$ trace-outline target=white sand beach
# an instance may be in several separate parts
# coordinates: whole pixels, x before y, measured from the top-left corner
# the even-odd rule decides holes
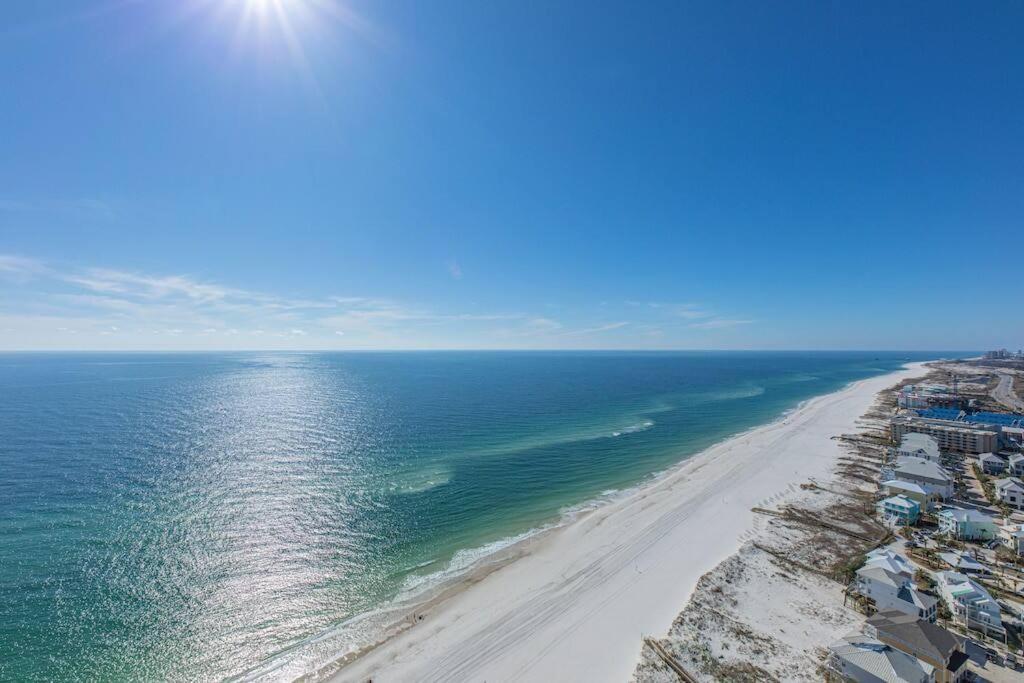
[[[521,556],[421,611],[423,619],[334,674],[335,681],[627,681],[637,664],[643,635],[663,635],[685,604],[701,576],[738,550],[754,526],[753,507],[770,504],[811,478],[828,476],[841,452],[832,436],[851,431],[880,391],[904,379],[926,374],[923,364],[915,363],[900,371],[854,383],[840,391],[808,401],[785,418],[715,445],[657,480],[550,533],[538,537],[517,550]]]

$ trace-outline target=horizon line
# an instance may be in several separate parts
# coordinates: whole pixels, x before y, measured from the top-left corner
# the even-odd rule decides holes
[[[661,348],[654,349],[635,348],[539,348],[367,348],[313,349],[291,348],[187,349],[177,348],[157,349],[99,349],[77,348],[51,349],[0,349],[0,354],[7,353],[255,353],[418,353],[441,352],[445,353],[472,352],[525,353],[538,352],[642,352],[646,353],[713,352],[761,353],[766,352],[834,352],[935,353],[975,353],[984,352],[979,350],[935,349],[849,348]]]

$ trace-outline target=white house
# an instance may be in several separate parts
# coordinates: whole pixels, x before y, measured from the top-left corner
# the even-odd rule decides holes
[[[960,540],[989,540],[995,538],[998,533],[994,518],[976,509],[946,508],[936,514],[939,531]]]
[[[914,457],[928,460],[932,462],[939,463],[941,459],[940,451],[937,442],[931,435],[913,432],[903,435],[900,445],[897,450],[899,457]]]
[[[877,610],[896,610],[932,622],[936,621],[937,599],[916,590],[910,576],[893,572],[882,566],[864,566],[857,570],[853,587],[854,592],[873,601]]]
[[[1024,476],[1024,454],[1017,453],[1010,456],[1008,460],[1008,465],[1009,473],[1013,476]]]
[[[1018,524],[1007,524],[999,527],[999,537],[1003,544],[1018,556],[1024,556],[1024,525]]]
[[[880,567],[889,571],[894,574],[902,575],[910,579],[914,574],[914,567],[902,556],[894,552],[887,547],[881,547],[867,553],[864,567]]]
[[[963,574],[952,571],[942,571],[935,574],[938,591],[948,605],[955,621],[971,629],[979,630],[989,635],[1001,638],[1005,636],[998,604],[985,589]]]
[[[979,467],[983,473],[993,475],[1003,473],[1007,468],[1007,461],[995,454],[991,453],[983,453],[978,456],[978,463]]]
[[[1016,508],[1024,508],[1024,483],[1019,478],[1013,477],[1006,477],[995,482],[995,492],[997,499],[1001,502]]]
[[[882,470],[882,481],[895,480],[917,484],[930,495],[945,499],[951,498],[954,493],[954,483],[953,478],[946,470],[936,463],[925,459],[913,457],[904,457],[899,459],[891,465]]]

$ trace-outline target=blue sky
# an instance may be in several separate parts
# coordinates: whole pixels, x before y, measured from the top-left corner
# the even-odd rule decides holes
[[[67,1],[4,4],[0,37],[0,349],[461,348],[806,348],[973,349],[1024,344],[1019,255],[1024,204],[1023,6],[1010,3],[803,3],[335,2],[328,0]]]

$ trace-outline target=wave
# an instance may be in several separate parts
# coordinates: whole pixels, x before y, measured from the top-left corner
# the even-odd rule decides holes
[[[801,374],[796,374],[789,377],[785,378],[784,383],[798,383],[803,382],[814,381],[820,379],[818,376],[810,374],[804,373],[799,373]]]
[[[414,600],[427,591],[462,575],[503,550],[552,527],[548,526],[531,529],[518,535],[503,538],[477,547],[458,550],[444,569],[427,574],[411,574],[407,576],[394,601],[401,602]]]
[[[422,470],[399,474],[391,480],[388,486],[388,490],[399,495],[422,493],[449,483],[453,472],[448,467],[433,467]]]
[[[764,386],[752,384],[726,390],[710,392],[701,395],[701,398],[706,402],[737,400],[757,397],[764,394],[766,390]]]
[[[646,420],[646,421],[632,425],[617,431],[613,431],[611,434],[612,437],[618,437],[626,434],[630,434],[648,430],[655,425],[654,421]]]

